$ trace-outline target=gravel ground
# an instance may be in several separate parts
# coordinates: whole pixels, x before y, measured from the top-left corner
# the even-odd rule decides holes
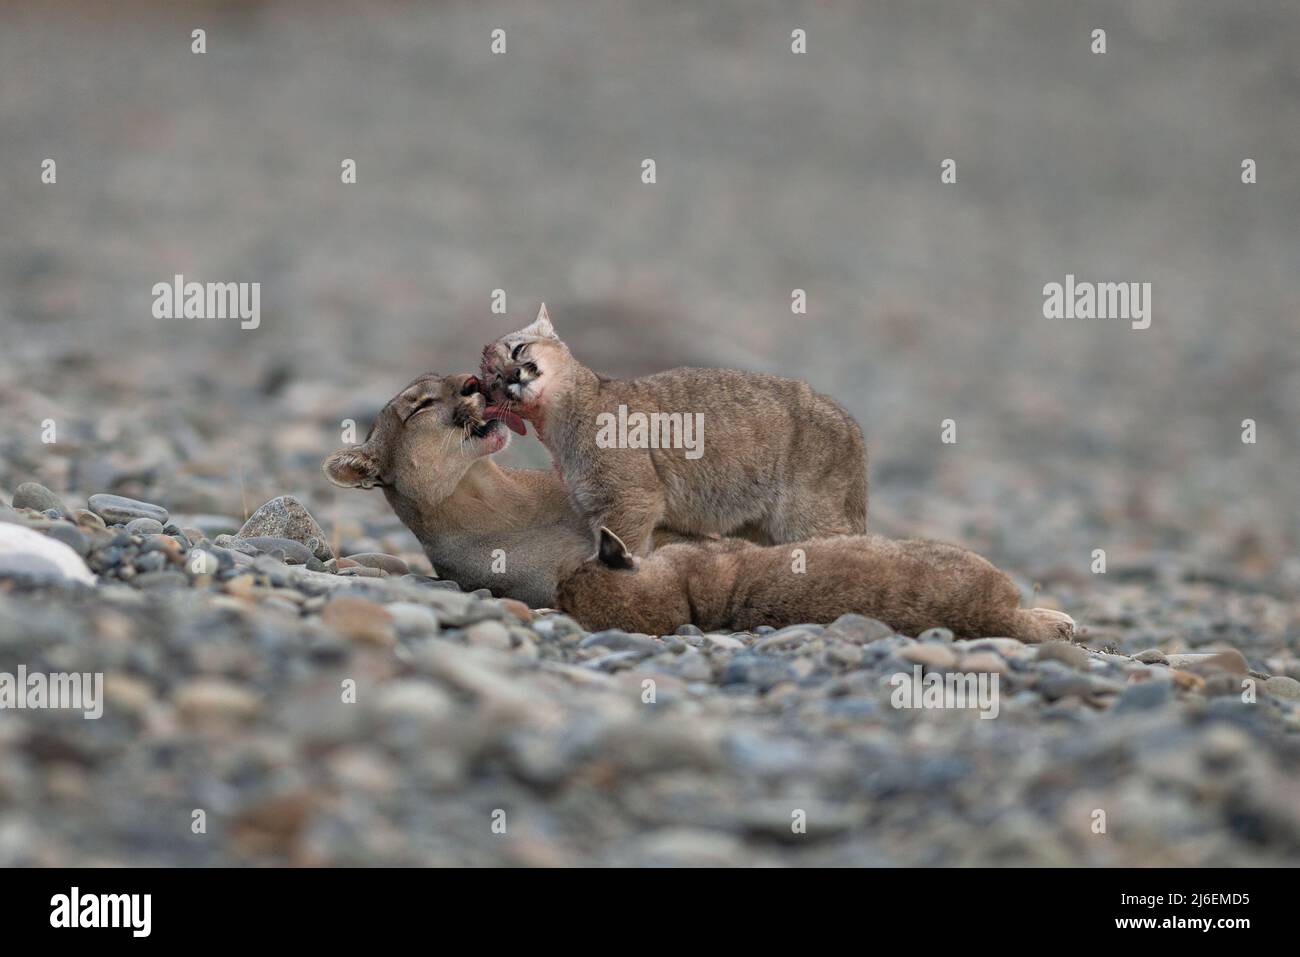
[[[709,4],[488,4],[220,4],[185,13],[150,4],[0,7],[0,671],[104,671],[107,703],[99,721],[54,711],[0,711],[0,864],[598,863],[1251,865],[1300,861],[1300,516],[1293,481],[1300,468],[1300,284],[1295,267],[1300,158],[1300,15],[1290,4],[1253,4],[1248,19],[1218,4]],[[977,549],[1083,625],[1076,648],[1039,649],[902,636],[861,618],[774,635],[589,636],[562,617],[446,588],[378,494],[333,490],[318,464],[415,374],[472,368],[483,343],[529,319],[541,298],[578,355],[620,376],[685,363],[759,369],[807,379],[857,415],[871,448],[873,530],[946,539]],[[1153,282],[1153,327],[1044,320],[1041,289],[1065,276]],[[181,271],[190,279],[263,283],[261,327],[152,318],[152,285]],[[891,707],[891,676],[915,668],[999,674],[999,715]],[[97,584],[52,583],[32,541],[10,526],[83,552]],[[291,494],[320,522],[315,535],[280,509],[252,545],[232,537],[260,505]],[[156,505],[120,529],[105,493]],[[511,462],[545,461],[533,439],[514,443]],[[189,53],[189,30],[206,25],[209,53]],[[789,314],[793,287],[809,290],[809,315]],[[490,56],[487,34],[507,28],[507,56]],[[789,54],[789,29],[803,25],[810,52]],[[1087,36],[1106,26],[1110,52],[1090,55]],[[1259,161],[1259,183],[1239,183],[1241,157]],[[357,159],[358,183],[339,184],[341,158]],[[938,183],[943,158],[958,160],[957,185]],[[495,287],[508,290],[507,316],[488,312]],[[57,184],[39,182],[42,158],[58,159]],[[639,183],[644,157],[658,160],[658,184]],[[957,444],[939,442],[942,419],[957,420]],[[1257,421],[1258,442],[1240,441],[1244,418]]]

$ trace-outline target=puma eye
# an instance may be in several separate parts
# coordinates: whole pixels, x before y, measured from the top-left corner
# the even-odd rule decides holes
[[[417,403],[406,417],[408,420],[421,411],[431,407],[437,402],[437,398],[433,396],[426,396]]]
[[[512,361],[519,359],[520,354],[527,344],[528,343],[520,343],[514,347],[511,353],[511,357]]]

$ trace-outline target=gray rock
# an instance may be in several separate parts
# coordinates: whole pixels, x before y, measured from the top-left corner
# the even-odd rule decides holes
[[[647,635],[626,633],[618,630],[608,630],[589,635],[578,643],[580,648],[603,647],[613,652],[624,651],[633,651],[644,655],[658,653],[666,649],[662,642]]]
[[[101,517],[108,524],[125,524],[137,518],[152,518],[160,523],[160,527],[168,521],[170,515],[166,509],[154,504],[107,493],[101,493],[90,496],[88,504],[90,510]]]
[[[59,517],[67,517],[69,513],[60,498],[41,484],[34,482],[23,482],[15,491],[12,502],[12,507],[16,509],[27,508],[40,512],[45,512],[52,509],[56,511]]]
[[[237,538],[232,540],[231,547],[248,554],[267,554],[282,553],[285,563],[297,565],[306,565],[315,557],[310,548],[302,543],[288,538],[265,536],[255,536],[246,538]]]
[[[54,524],[46,531],[46,535],[67,545],[83,559],[89,554],[91,544],[89,537],[74,524],[67,522],[59,522]]]
[[[142,517],[132,520],[126,524],[126,530],[129,534],[142,536],[146,535],[159,534],[163,533],[163,523],[153,518]]]
[[[1156,678],[1128,685],[1119,695],[1115,701],[1113,708],[1115,714],[1120,715],[1149,710],[1161,707],[1172,698],[1172,680]]]
[[[735,654],[728,662],[723,672],[721,684],[726,685],[746,684],[755,686],[761,691],[766,691],[777,684],[794,678],[795,674],[789,663],[781,658],[751,654]]]
[[[364,552],[346,556],[346,558],[363,566],[380,569],[393,575],[404,575],[409,573],[409,567],[405,561],[395,556],[383,553],[373,552]]]
[[[335,557],[324,532],[303,505],[294,496],[284,495],[273,499],[260,506],[239,530],[234,538],[244,540],[260,537],[286,538],[301,543],[311,550],[314,556],[323,562]]]
[[[863,644],[891,637],[895,632],[893,628],[881,621],[861,615],[849,613],[841,616],[826,628],[828,636]]]

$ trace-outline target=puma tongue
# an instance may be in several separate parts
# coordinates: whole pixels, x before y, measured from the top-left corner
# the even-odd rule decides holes
[[[526,429],[523,421],[520,416],[500,406],[492,405],[484,409],[484,417],[491,419],[498,419],[502,421],[513,431],[521,435],[526,435]]]

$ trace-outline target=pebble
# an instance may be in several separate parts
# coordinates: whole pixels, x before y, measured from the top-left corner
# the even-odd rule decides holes
[[[268,501],[256,510],[234,536],[238,539],[262,537],[286,538],[300,543],[308,547],[316,558],[324,562],[335,557],[324,532],[302,503],[292,496],[282,495]]]
[[[398,557],[382,553],[370,552],[347,555],[345,560],[363,566],[380,569],[392,575],[403,575],[409,573],[410,569],[407,563]]]
[[[929,668],[944,670],[950,669],[957,665],[959,655],[947,645],[932,642],[911,644],[899,650],[897,654],[903,660]]]
[[[974,651],[963,655],[958,670],[963,672],[980,673],[1007,674],[1010,670],[1006,661],[999,655],[990,651]]]
[[[163,523],[153,518],[141,517],[132,520],[126,523],[126,530],[129,534],[142,536],[160,534],[163,532]]]
[[[24,526],[8,523],[0,523],[0,578],[17,577],[39,581],[74,582],[89,585],[94,584],[95,577],[79,554],[67,544]]]
[[[56,522],[46,532],[47,536],[68,546],[80,557],[84,559],[88,556],[91,546],[90,538],[75,525],[69,522]]]
[[[259,697],[241,685],[223,679],[209,678],[198,678],[180,686],[172,697],[172,701],[183,718],[196,722],[212,719],[231,719],[239,721],[251,720],[259,713],[261,705]]]
[[[500,650],[509,650],[512,646],[511,634],[506,627],[497,621],[483,621],[470,626],[466,631],[466,639],[472,645],[493,648]]]
[[[72,512],[72,519],[82,528],[97,529],[104,529],[107,527],[104,519],[94,512],[87,509],[77,509]]]
[[[642,655],[655,654],[665,649],[663,643],[647,635],[630,633],[614,630],[610,630],[590,634],[579,642],[579,648],[603,647],[611,651],[633,651]]]
[[[390,645],[395,642],[395,631],[392,618],[383,605],[366,598],[345,595],[330,599],[320,613],[321,621],[348,638],[367,644]]]
[[[1165,679],[1152,679],[1144,681],[1131,683],[1119,694],[1113,705],[1115,712],[1120,715],[1157,709],[1166,704],[1172,696],[1173,681]]]
[[[1215,671],[1226,671],[1246,675],[1250,670],[1247,661],[1241,653],[1234,649],[1226,649],[1208,653],[1190,653],[1166,655],[1166,662],[1171,668],[1192,671],[1203,675]]]
[[[267,536],[255,536],[247,538],[233,540],[232,546],[240,550],[251,549],[256,553],[272,555],[277,552],[281,553],[286,564],[305,565],[312,561],[314,554],[306,545],[291,539]]]
[[[895,633],[893,628],[881,621],[861,615],[851,613],[840,616],[826,628],[827,634],[833,637],[864,644],[891,637]]]
[[[1090,666],[1090,657],[1086,649],[1068,642],[1060,641],[1052,641],[1035,646],[1037,650],[1035,660],[1040,661],[1054,660],[1062,663],[1078,671],[1087,671]]]
[[[59,517],[65,517],[69,514],[61,499],[47,488],[37,482],[24,482],[18,486],[14,493],[12,503],[14,509],[28,508],[38,512],[55,511]]]
[[[112,494],[100,493],[89,496],[88,508],[103,519],[106,524],[125,524],[137,518],[150,518],[156,520],[160,527],[168,521],[170,515],[166,509],[154,504]]]
[[[1300,701],[1300,681],[1287,676],[1278,675],[1266,679],[1263,684],[1264,689],[1271,695],[1279,698],[1296,701]]]

